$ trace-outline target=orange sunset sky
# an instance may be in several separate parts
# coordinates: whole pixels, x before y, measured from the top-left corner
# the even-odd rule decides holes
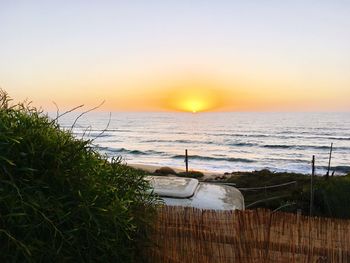
[[[50,111],[55,109],[53,101],[63,110],[82,104],[93,106],[106,101],[100,110],[119,111],[350,111],[350,2],[342,1],[163,1],[144,1],[0,1],[0,87],[4,89],[16,100],[30,99],[36,105]]]

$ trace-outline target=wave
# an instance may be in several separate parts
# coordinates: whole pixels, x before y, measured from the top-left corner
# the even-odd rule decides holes
[[[327,135],[329,136],[319,135],[312,135],[308,136],[295,134],[296,135],[271,135],[266,137],[281,139],[287,139],[285,140],[294,139],[298,139],[313,140],[317,140],[322,139],[320,140],[337,141],[350,141],[350,137],[342,136],[333,136]],[[250,136],[253,137],[255,136]]]
[[[290,135],[280,135],[285,133],[281,132],[278,134],[211,134],[213,135],[222,136],[226,136],[231,138],[233,137],[237,137],[258,138],[268,138],[289,139],[318,139],[331,140],[335,140],[344,141],[342,140],[349,141],[350,137],[342,136],[331,136],[332,134],[327,135],[323,136],[321,136],[325,134],[319,135],[315,135],[310,133],[310,136],[301,135],[307,133],[303,133],[291,135],[291,133],[287,133]]]
[[[114,137],[114,135],[112,134],[105,133],[101,133],[102,131],[98,133],[99,132],[93,132],[87,131],[89,132],[74,132],[73,134],[76,136],[84,138],[103,138]]]
[[[109,152],[118,153],[123,153],[137,155],[156,155],[154,154],[162,155],[166,153],[152,150],[140,151],[142,150],[131,150],[124,148],[111,148],[107,147],[105,148],[101,148]]]
[[[275,137],[281,139],[303,139],[312,140],[316,139],[331,140],[342,141],[346,141],[350,140],[350,137],[346,137],[338,136],[339,137],[333,136],[306,136],[298,135],[284,136],[280,136],[276,135],[278,136],[272,136],[270,137]]]
[[[243,158],[233,158],[215,157],[203,156],[195,155],[191,155],[187,158],[192,159],[202,160],[215,161],[220,161],[237,162],[251,163],[255,162],[254,160]],[[185,155],[175,155],[170,158],[177,159],[184,159],[185,157]]]
[[[197,142],[203,143],[200,141],[189,140],[181,139],[177,139],[179,140],[170,141],[168,142],[182,143],[186,144],[193,143],[199,143]]]
[[[261,147],[265,148],[280,149],[310,149],[325,150],[329,150],[330,148],[330,146],[320,145],[283,145],[274,145],[269,144],[267,145],[262,145]],[[335,147],[334,145],[333,149],[336,150],[349,150],[350,148],[348,147]]]
[[[134,132],[134,130],[126,129],[107,129],[107,131],[118,132]]]
[[[254,146],[258,146],[258,144],[254,143],[248,143],[241,142],[237,143],[230,143],[226,145],[233,146],[247,146],[249,147]]]
[[[237,133],[206,133],[205,135],[221,137],[247,137],[260,138],[273,137],[273,135],[263,134],[255,134]]]
[[[207,141],[189,140],[180,139],[176,140],[170,140],[156,139],[153,139],[149,140],[144,140],[140,142],[147,143],[172,143],[189,144],[213,144],[215,143],[211,141]]]
[[[296,146],[284,145],[262,145],[262,147],[267,148],[273,148],[286,149],[295,147]]]
[[[102,133],[87,133],[86,132],[85,137],[96,138],[96,137],[100,138],[105,138],[112,137],[115,135]]]
[[[334,173],[340,174],[338,173],[342,174],[346,174],[350,173],[350,166],[344,166],[340,165],[338,166],[334,166],[330,168],[330,172],[331,174],[334,170],[336,172]],[[323,166],[319,167],[325,170],[329,169],[328,168],[327,166]]]
[[[332,140],[349,140],[350,142],[350,137],[325,137],[327,138],[322,137],[318,137],[318,138],[322,138]]]
[[[143,140],[140,142],[145,143],[158,143],[167,142],[171,142],[168,140],[156,139],[152,139],[150,140]]]
[[[282,158],[266,157],[262,160],[269,162],[270,163],[281,163],[279,162],[288,163],[302,163],[309,164],[312,162],[308,159],[292,158]]]

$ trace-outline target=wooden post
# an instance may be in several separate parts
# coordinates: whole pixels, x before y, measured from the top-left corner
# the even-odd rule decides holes
[[[329,160],[327,172],[325,177],[326,177],[327,180],[329,177],[330,168],[332,153],[333,143],[331,143],[330,151],[329,156]]]
[[[312,216],[313,214],[313,201],[314,197],[313,184],[313,179],[315,172],[315,157],[313,154],[312,161],[312,172],[310,182],[310,209],[309,216]]]
[[[185,161],[186,169],[186,173],[188,173],[188,151],[186,148],[185,153]]]

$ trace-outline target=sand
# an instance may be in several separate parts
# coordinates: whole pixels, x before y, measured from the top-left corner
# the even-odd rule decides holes
[[[138,164],[136,163],[128,163],[127,165],[134,168],[143,170],[154,174],[155,170],[159,169],[165,166],[157,165]],[[218,177],[226,177],[228,176],[221,173],[203,170],[198,170],[204,174],[203,178],[200,179],[203,180],[213,180]],[[185,169],[170,167],[171,168],[177,173],[181,172],[185,172]]]

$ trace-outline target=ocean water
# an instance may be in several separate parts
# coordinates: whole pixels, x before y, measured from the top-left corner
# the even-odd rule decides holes
[[[126,163],[132,163],[156,165],[185,168],[184,159],[185,149],[189,150],[189,169],[219,172],[250,171],[264,169],[293,172],[310,173],[312,154],[316,159],[316,173],[320,175],[325,173],[328,163],[330,145],[333,141],[331,169],[336,174],[342,174],[350,172],[350,113],[196,113],[134,113],[114,112],[110,113],[96,112],[84,115],[78,120],[73,129],[75,136],[87,139],[94,139],[94,144],[100,152],[105,153],[110,157],[121,156]],[[59,118],[60,125],[66,129],[70,129],[78,113],[71,113]]]

